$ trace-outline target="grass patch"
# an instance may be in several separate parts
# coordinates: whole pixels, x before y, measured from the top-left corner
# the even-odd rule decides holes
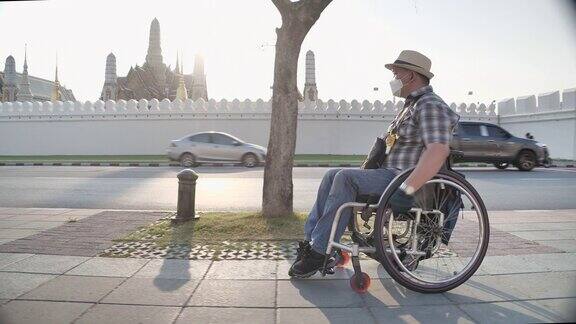
[[[258,213],[249,212],[237,213],[208,212],[200,215],[200,219],[177,225],[172,225],[169,219],[163,219],[150,225],[141,228],[115,241],[120,242],[132,242],[151,241],[162,247],[178,244],[187,244],[194,245],[198,244],[207,245],[213,248],[220,248],[223,242],[277,241],[291,241],[303,239],[303,229],[307,214],[303,213],[297,213],[291,216],[275,218],[266,218]]]

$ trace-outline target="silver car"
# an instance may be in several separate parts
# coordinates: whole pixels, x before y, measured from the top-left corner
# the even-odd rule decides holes
[[[189,135],[177,140],[172,140],[170,145],[166,152],[170,160],[176,161],[180,161],[181,165],[187,167],[196,166],[203,162],[224,162],[235,163],[240,162],[247,167],[253,167],[265,162],[267,148],[258,145],[247,143],[229,134],[218,132],[203,132]]]

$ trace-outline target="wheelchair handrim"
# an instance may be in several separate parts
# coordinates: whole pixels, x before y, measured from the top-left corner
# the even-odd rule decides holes
[[[427,182],[426,184],[441,183],[454,187],[464,193],[472,203],[477,216],[480,229],[479,234],[479,240],[474,254],[465,267],[461,270],[457,276],[444,280],[424,280],[411,272],[402,262],[399,257],[393,242],[394,242],[392,230],[392,225],[394,221],[393,213],[390,212],[387,231],[388,240],[390,249],[397,266],[401,268],[403,273],[416,280],[424,284],[448,284],[453,282],[466,275],[474,266],[478,258],[482,252],[482,247],[484,243],[484,235],[485,230],[484,223],[482,220],[482,215],[477,214],[482,211],[480,204],[468,191],[458,184],[454,182],[442,179],[434,179]]]

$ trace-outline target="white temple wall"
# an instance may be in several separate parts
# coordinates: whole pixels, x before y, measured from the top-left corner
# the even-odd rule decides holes
[[[163,154],[172,139],[176,139],[195,132],[216,130],[232,134],[250,143],[267,146],[269,133],[269,119],[201,119],[191,119],[169,120],[150,119],[148,120],[116,120],[48,121],[0,122],[0,155],[132,155]],[[366,154],[376,136],[382,133],[387,128],[389,121],[329,120],[320,119],[316,120],[299,120],[296,154]]]
[[[170,141],[195,132],[215,130],[230,133],[248,142],[266,146],[268,141],[271,102],[240,100],[170,102],[166,100],[159,102],[154,99],[149,102],[145,100],[94,102],[31,102],[0,103],[0,155],[134,155],[163,154]],[[376,136],[384,132],[402,103],[357,101],[323,101],[300,103],[296,154],[367,154]],[[450,104],[451,108],[461,115],[461,120],[483,121],[499,124],[517,136],[530,132],[538,140],[548,144],[553,158],[575,159],[576,113],[575,107],[576,89],[569,89],[562,92],[562,101],[559,102],[560,92],[504,100],[497,104],[500,116],[495,113],[496,105]]]

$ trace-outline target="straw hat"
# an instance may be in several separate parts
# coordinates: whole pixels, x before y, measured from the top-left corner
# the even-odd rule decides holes
[[[430,72],[431,64],[431,60],[424,55],[416,51],[410,50],[403,50],[398,57],[394,63],[386,64],[385,67],[390,70],[394,67],[399,67],[407,69],[418,73],[430,79],[435,75]]]

